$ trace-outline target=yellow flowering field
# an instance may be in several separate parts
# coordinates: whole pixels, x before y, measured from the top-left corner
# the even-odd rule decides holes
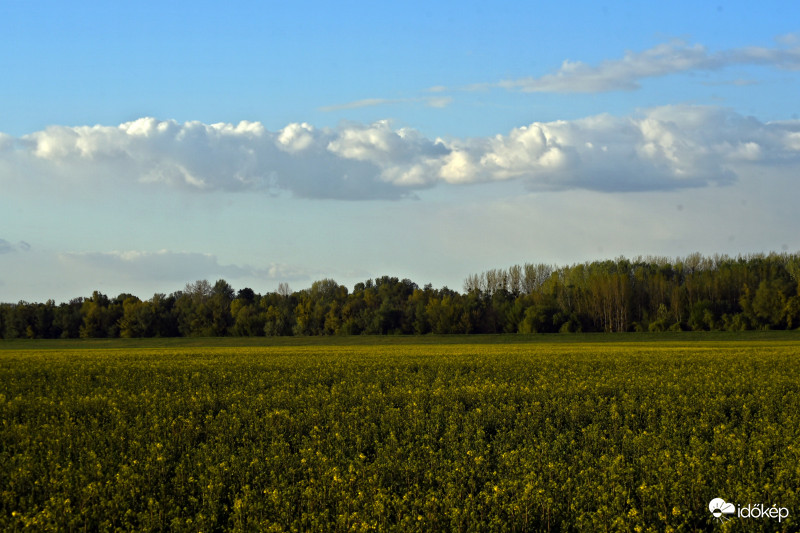
[[[518,531],[797,531],[800,527],[800,344],[795,341],[679,342],[397,343],[263,346],[201,346],[135,347],[115,344],[18,348],[0,350],[0,530],[5,531]],[[708,503],[717,498],[736,503],[739,514],[712,513]],[[758,517],[739,512],[749,504],[763,505]]]

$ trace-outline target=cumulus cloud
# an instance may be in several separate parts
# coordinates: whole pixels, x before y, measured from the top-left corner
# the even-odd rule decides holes
[[[620,59],[608,60],[594,66],[578,61],[565,60],[558,71],[544,76],[502,81],[496,86],[528,92],[586,93],[634,90],[640,88],[639,81],[643,79],[690,71],[711,71],[737,65],[769,66],[782,69],[800,70],[800,46],[783,38],[782,43],[789,43],[789,47],[781,48],[748,47],[715,52],[711,52],[701,45],[688,43],[678,40],[661,44],[641,52],[628,52]]]
[[[440,173],[443,180],[453,183],[463,183],[499,180],[521,179],[533,190],[547,189],[556,190],[575,188],[610,191],[659,190],[729,183],[736,178],[736,165],[744,160],[764,165],[785,161],[797,162],[800,155],[795,145],[800,122],[766,124],[722,109],[685,106],[670,106],[648,110],[635,117],[596,116],[578,120],[537,123],[512,130],[507,136],[451,142]]]
[[[519,180],[532,190],[560,190],[576,188],[609,191],[672,189],[729,183],[736,178],[736,166],[744,161],[761,166],[800,162],[800,121],[764,123],[717,107],[667,106],[643,110],[631,116],[600,115],[571,121],[537,122],[494,137],[431,139],[410,128],[394,128],[390,122],[342,123],[338,128],[317,128],[307,123],[291,124],[274,133],[256,122],[229,124],[182,123],[145,118],[115,126],[53,127],[10,141],[13,147],[0,151],[0,182],[11,182],[25,175],[43,187],[63,182],[126,183],[135,187],[163,187],[201,192],[232,191],[289,192],[298,197],[346,199],[392,199],[412,196],[417,190],[439,185]]]

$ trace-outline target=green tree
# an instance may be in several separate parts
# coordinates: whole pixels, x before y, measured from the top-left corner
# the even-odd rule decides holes
[[[91,298],[83,301],[81,309],[82,320],[82,324],[80,328],[80,337],[85,338],[100,338],[107,337],[112,323],[112,316],[109,310],[110,302],[109,298],[105,295],[98,291],[94,291]]]
[[[752,301],[752,313],[760,327],[767,329],[772,328],[781,328],[785,327],[784,318],[787,301],[778,281],[773,279],[766,279],[761,281]]]
[[[154,336],[154,332],[155,314],[151,302],[143,302],[134,296],[129,296],[123,302],[123,315],[119,322],[120,330],[120,336],[125,338],[140,337],[149,337]]]
[[[235,294],[234,290],[225,280],[221,279],[216,282],[211,291],[211,294],[208,300],[211,316],[211,325],[210,332],[212,336],[224,336],[229,334],[229,328],[233,325],[234,321],[231,311],[231,304]]]

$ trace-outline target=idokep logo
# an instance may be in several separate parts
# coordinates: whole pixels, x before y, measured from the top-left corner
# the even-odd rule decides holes
[[[735,515],[736,509],[734,504],[725,502],[722,498],[713,498],[709,504],[709,510],[716,519],[720,521],[726,521],[730,519],[727,515]]]
[[[728,520],[733,517],[759,519],[757,518],[776,519],[780,522],[789,516],[789,509],[781,506],[780,509],[777,505],[767,506],[763,504],[750,504],[738,507],[738,511],[734,504],[726,502],[720,498],[713,498],[709,504],[709,510],[716,519],[723,522]]]

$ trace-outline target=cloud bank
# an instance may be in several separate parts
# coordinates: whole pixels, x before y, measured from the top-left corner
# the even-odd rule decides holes
[[[190,279],[205,279],[228,278],[232,279],[251,278],[267,281],[273,280],[288,281],[310,279],[311,272],[277,263],[258,268],[231,264],[227,265],[220,264],[216,256],[212,254],[163,250],[155,252],[133,251],[94,252],[67,252],[58,254],[58,260],[65,267],[93,273],[101,278],[105,276],[115,280],[171,282],[184,282]]]
[[[604,61],[595,67],[579,61],[565,60],[558,71],[536,78],[527,78],[499,82],[496,86],[528,92],[585,93],[634,90],[640,87],[639,80],[690,71],[712,71],[738,65],[766,66],[790,70],[800,70],[800,47],[787,38],[783,40],[794,45],[787,48],[746,47],[718,52],[710,52],[702,45],[690,45],[682,41],[671,41],[641,52],[628,52],[620,59]]]
[[[371,124],[345,123],[336,128],[317,128],[305,123],[294,123],[271,133],[257,122],[207,124],[145,118],[115,126],[55,126],[18,138],[3,137],[0,141],[0,185],[22,187],[29,183],[42,190],[59,183],[123,183],[136,187],[160,187],[199,192],[228,191],[288,192],[298,197],[342,199],[395,199],[414,195],[415,191],[435,186],[518,180],[531,190],[586,189],[600,191],[668,190],[730,183],[737,178],[737,167],[743,163],[762,166],[800,163],[800,120],[764,123],[718,107],[668,106],[643,110],[633,116],[617,117],[605,114],[572,121],[536,122],[495,137],[430,139],[411,128],[394,129],[387,120]]]

